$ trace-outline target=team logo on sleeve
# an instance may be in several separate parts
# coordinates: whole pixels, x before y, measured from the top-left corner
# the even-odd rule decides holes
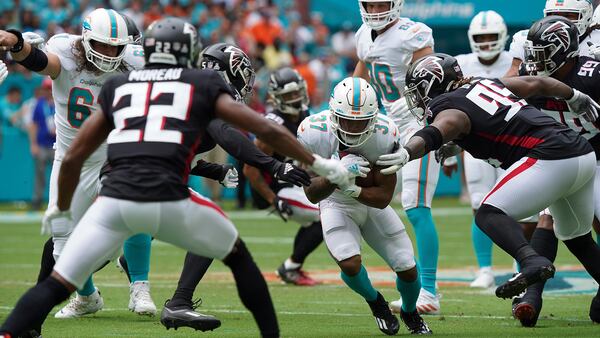
[[[561,21],[557,21],[549,27],[542,33],[541,38],[543,40],[554,43],[563,48],[563,50],[567,50],[571,42],[569,32],[569,27],[566,23]]]
[[[413,76],[416,78],[426,78],[430,76],[434,79],[438,80],[440,84],[444,77],[444,72],[443,68],[440,63],[441,59],[437,57],[428,57],[419,63],[413,72]]]

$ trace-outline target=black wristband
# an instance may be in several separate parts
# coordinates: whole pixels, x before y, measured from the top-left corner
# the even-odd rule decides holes
[[[7,29],[6,31],[15,35],[18,39],[17,43],[9,50],[12,53],[17,53],[21,51],[23,49],[24,45],[24,40],[21,32],[17,30],[13,29]]]
[[[418,131],[413,136],[418,136],[424,139],[426,145],[425,154],[429,153],[431,151],[439,149],[443,144],[443,138],[439,129],[434,126],[430,125]]]
[[[24,59],[17,62],[26,68],[30,70],[35,72],[39,72],[43,70],[47,67],[48,63],[48,58],[46,54],[42,51],[37,48],[32,47],[30,52],[28,56]]]

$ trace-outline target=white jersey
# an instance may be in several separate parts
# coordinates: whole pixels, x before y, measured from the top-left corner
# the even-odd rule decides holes
[[[509,52],[511,57],[516,59],[523,60],[524,58],[524,45],[527,38],[528,30],[522,30],[514,34],[511,42]],[[594,44],[600,44],[600,30],[596,29],[586,36],[584,40],[580,42],[579,47],[579,56],[586,56],[594,58],[594,56],[589,54],[589,47],[588,42],[592,42]]]
[[[512,58],[507,51],[502,51],[496,61],[490,65],[485,65],[480,62],[476,53],[465,54],[457,55],[456,58],[464,76],[472,76],[488,78],[500,78],[504,76],[510,67],[512,62]]]
[[[372,85],[378,93],[389,116],[393,116],[394,120],[401,128],[404,122],[415,119],[407,109],[399,111],[396,106],[404,91],[406,74],[414,52],[427,47],[433,48],[434,44],[431,28],[422,23],[414,22],[407,18],[399,18],[394,25],[381,34],[374,37],[374,31],[364,24],[360,28],[356,33],[357,51],[357,56],[367,67]],[[403,116],[395,116],[396,111]]]
[[[396,124],[388,117],[383,115],[379,115],[376,122],[373,133],[369,139],[361,146],[344,149],[343,152],[339,150],[340,144],[332,131],[330,120],[330,111],[326,110],[318,114],[305,118],[299,126],[297,134],[299,142],[308,150],[325,158],[340,158],[340,152],[345,153],[360,155],[364,157],[372,164],[376,162],[380,155],[392,153],[396,149],[399,143],[399,134]],[[349,201],[353,199],[344,195],[337,189],[328,199]]]
[[[90,115],[99,109],[98,96],[103,83],[116,72],[96,74],[85,71],[77,71],[77,62],[74,53],[74,43],[82,38],[80,35],[64,34],[54,35],[46,44],[46,51],[56,55],[60,58],[61,68],[59,76],[53,80],[52,92],[55,104],[56,144],[56,157],[62,158],[73,141],[81,125]],[[144,56],[142,47],[135,45],[127,45],[123,61],[132,69],[142,68],[144,64]],[[103,162],[106,158],[106,143],[104,143],[88,158],[87,163]]]

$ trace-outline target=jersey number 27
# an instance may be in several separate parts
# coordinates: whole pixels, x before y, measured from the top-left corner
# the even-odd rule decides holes
[[[167,118],[173,118],[181,120],[187,120],[192,96],[192,85],[181,82],[162,82],[146,83],[126,83],[116,89],[113,102],[113,107],[125,96],[131,95],[131,104],[113,112],[115,128],[109,135],[107,139],[107,144],[135,142],[161,142],[181,144],[183,140],[183,134],[177,130],[169,130],[163,129]],[[146,122],[143,129],[125,129],[128,119],[146,116]],[[162,104],[152,104],[152,100],[163,94],[173,94],[172,103],[168,105]]]

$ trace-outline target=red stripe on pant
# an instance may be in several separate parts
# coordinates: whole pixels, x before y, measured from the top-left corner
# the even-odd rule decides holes
[[[527,160],[523,163],[507,174],[501,181],[497,183],[494,187],[485,197],[481,203],[482,204],[486,203],[487,198],[503,186],[509,181],[532,166],[537,162],[537,159],[531,158],[527,158]]]
[[[311,210],[319,210],[319,209],[309,205],[307,205],[295,200],[284,198],[280,198],[286,201],[290,206],[294,206],[299,208]]]
[[[228,218],[227,216],[219,206],[210,200],[201,196],[201,195],[190,189],[190,199],[197,204],[211,208],[215,210],[220,213],[220,214],[226,218]]]

